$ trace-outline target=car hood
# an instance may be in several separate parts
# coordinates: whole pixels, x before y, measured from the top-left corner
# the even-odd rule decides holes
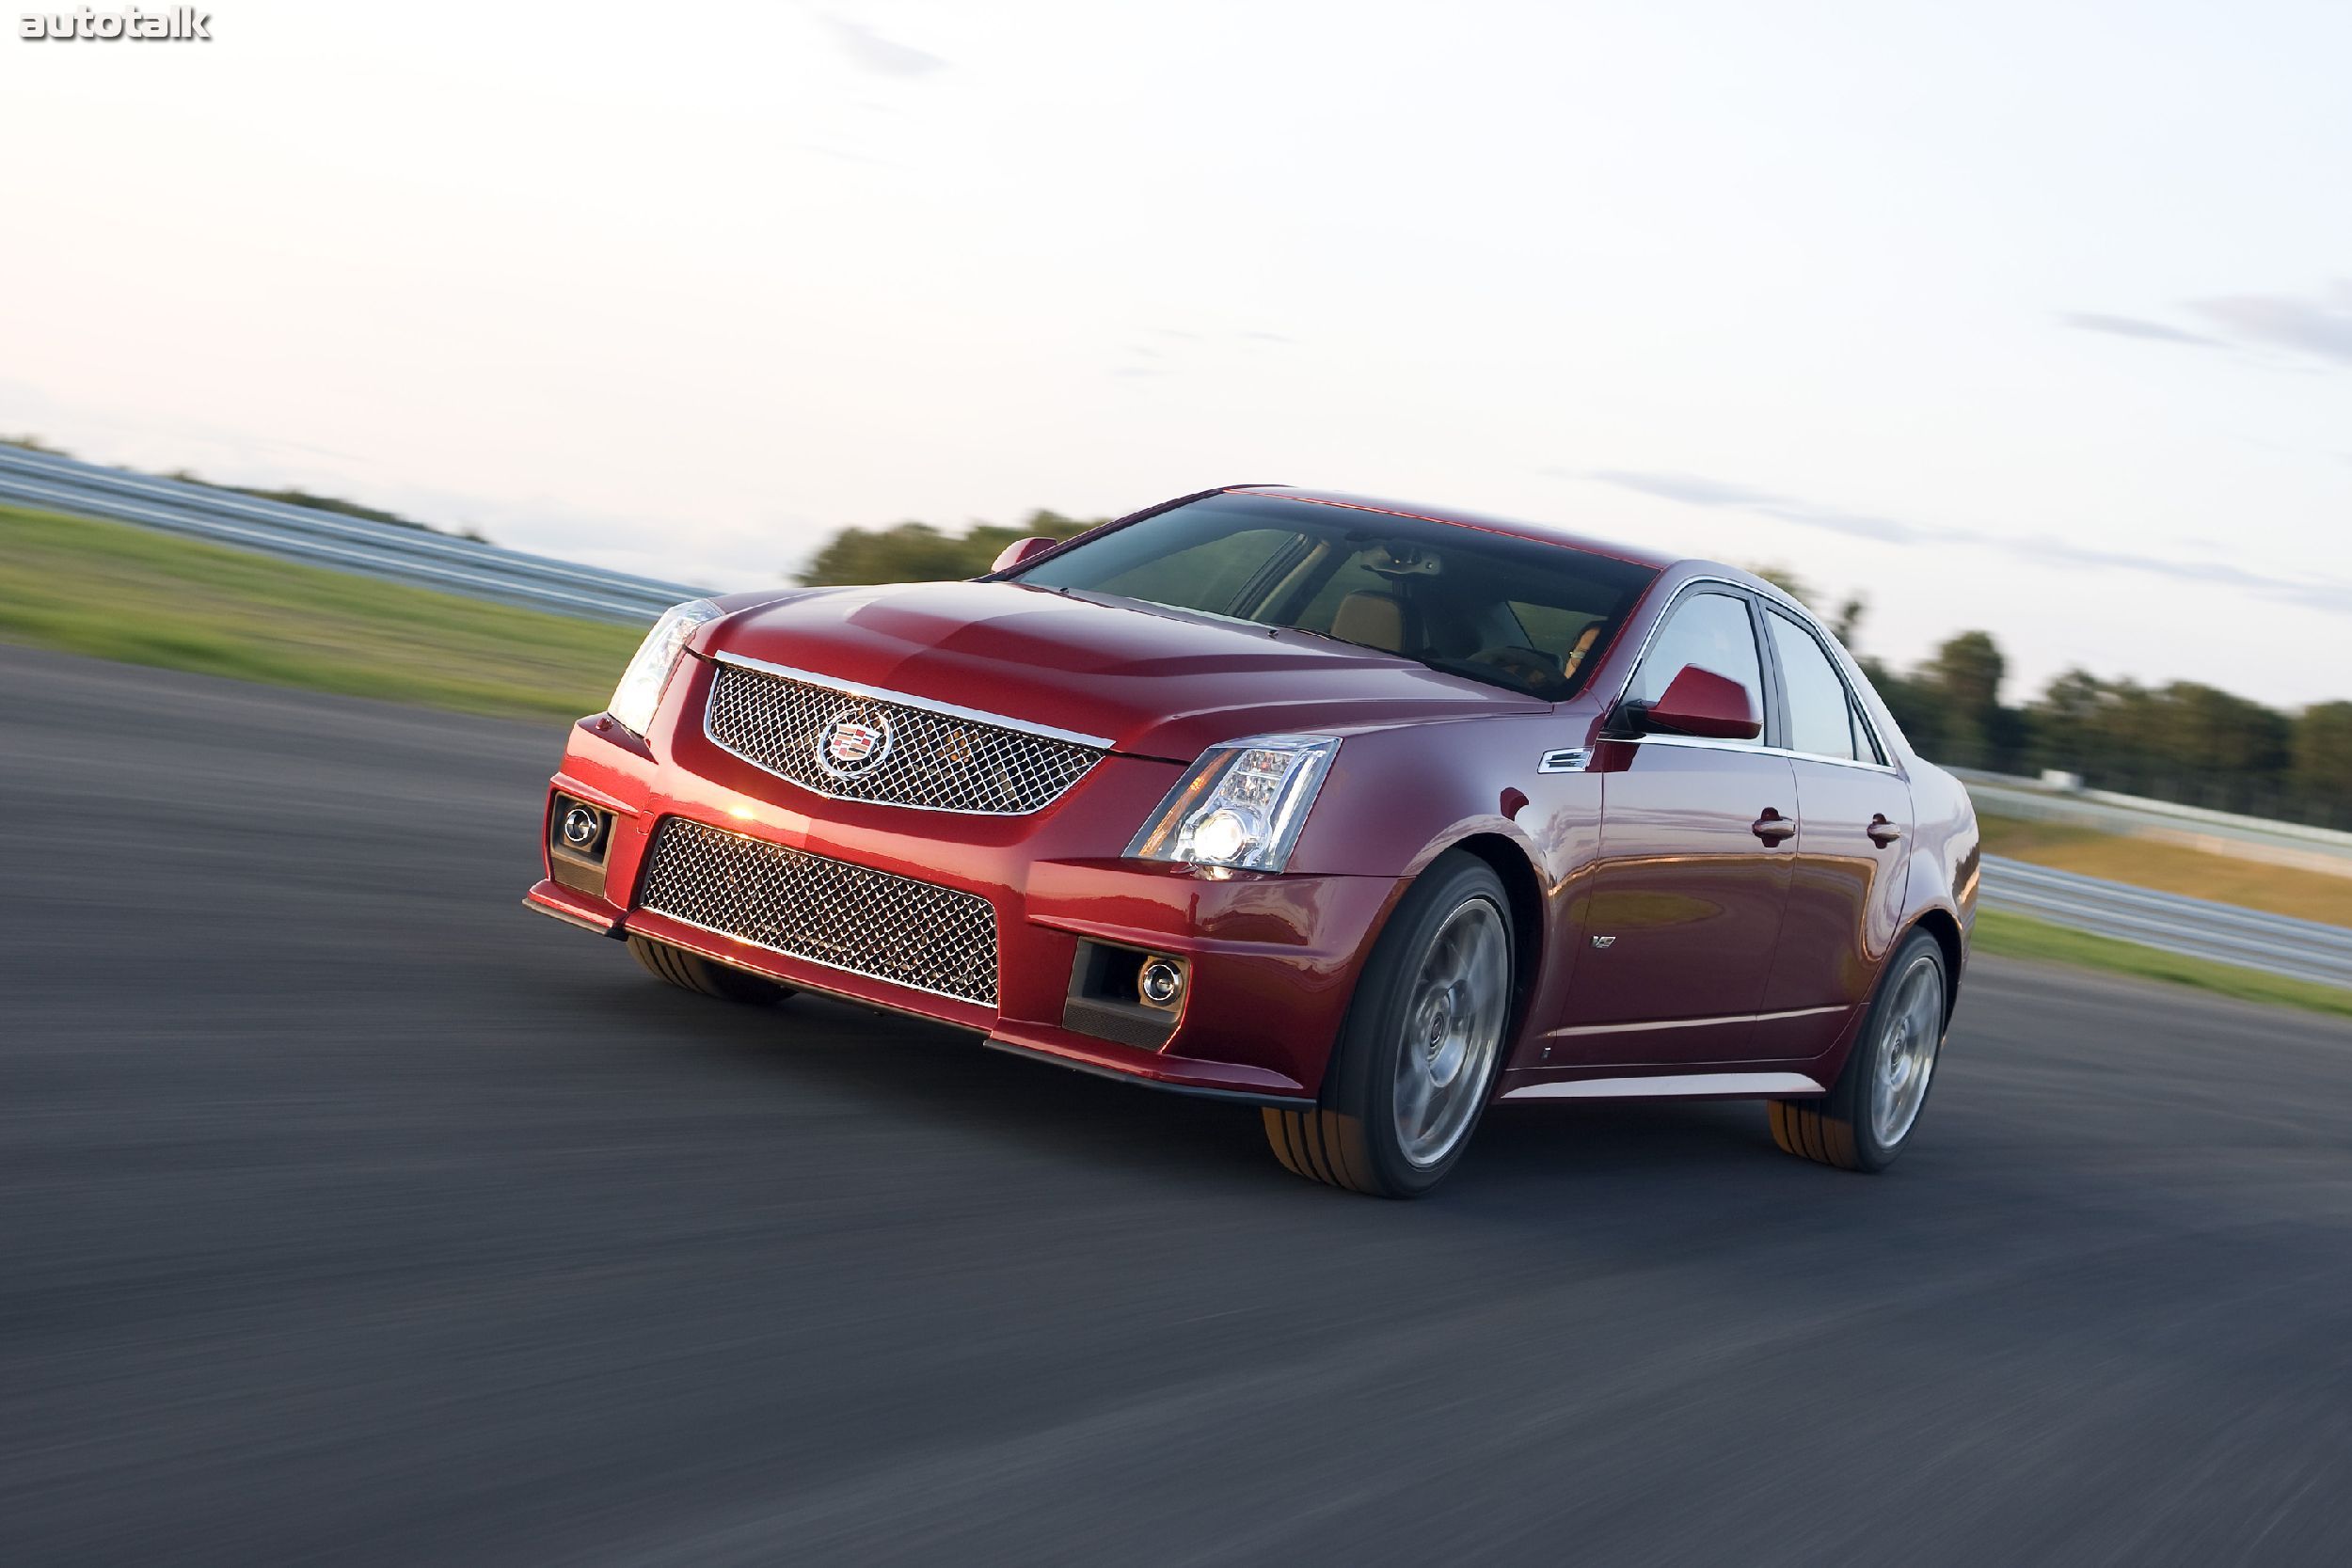
[[[1120,752],[1188,763],[1209,745],[1248,735],[1300,730],[1328,732],[1545,708],[1549,705],[1385,654],[1288,630],[1276,631],[1122,601],[1106,602],[1003,582],[950,582],[818,590],[735,610],[696,638],[696,652],[751,658],[803,672],[1105,738]]]

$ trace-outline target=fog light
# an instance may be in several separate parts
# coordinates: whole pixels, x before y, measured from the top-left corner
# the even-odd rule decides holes
[[[563,816],[560,825],[560,835],[564,847],[583,854],[593,852],[602,832],[601,815],[585,805],[574,804]]]
[[[1185,984],[1184,967],[1182,960],[1160,956],[1152,956],[1142,965],[1137,977],[1138,995],[1147,1006],[1172,1011],[1181,1003]]]

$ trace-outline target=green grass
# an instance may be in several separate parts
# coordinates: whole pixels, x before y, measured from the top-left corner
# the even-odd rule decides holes
[[[2342,1017],[2352,1017],[2352,990],[2192,958],[2064,927],[2010,911],[1979,911],[1972,943],[1977,952],[2033,958],[2135,977],[2174,983],[2242,1000],[2288,1006]]]
[[[567,717],[600,709],[643,630],[548,614],[294,563],[119,524],[0,507],[0,641],[146,665],[498,716]]]

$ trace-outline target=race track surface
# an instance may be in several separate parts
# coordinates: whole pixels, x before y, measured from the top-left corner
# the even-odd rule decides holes
[[[1777,1154],[1755,1106],[1542,1106],[1499,1112],[1437,1199],[1391,1205],[1310,1187],[1274,1165],[1250,1111],[1161,1096],[985,1052],[967,1038],[818,1001],[755,1013],[660,988],[620,947],[520,909],[557,732],[0,649],[0,1562],[223,1564],[1321,1563],[2352,1563],[2352,1027],[1997,960],[1977,966],[1918,1144],[1885,1178],[1842,1176]]]

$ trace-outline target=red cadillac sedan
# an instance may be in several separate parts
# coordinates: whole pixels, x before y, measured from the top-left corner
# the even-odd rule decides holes
[[[1490,1101],[1672,1097],[1762,1099],[1782,1148],[1847,1170],[1883,1169],[1914,1136],[1955,1003],[1974,916],[1979,840],[1965,790],[1913,752],[1852,659],[1801,605],[1752,574],[1451,510],[1252,484],[1185,496],[1064,542],[1023,540],[977,581],[747,593],[676,606],[652,628],[604,713],[579,721],[550,789],[532,908],[626,942],[652,974],[685,989],[752,1005],[815,990],[971,1030],[993,1047],[1157,1087],[1259,1105],[1276,1156],[1298,1176],[1383,1196],[1424,1194],[1457,1163]]]

